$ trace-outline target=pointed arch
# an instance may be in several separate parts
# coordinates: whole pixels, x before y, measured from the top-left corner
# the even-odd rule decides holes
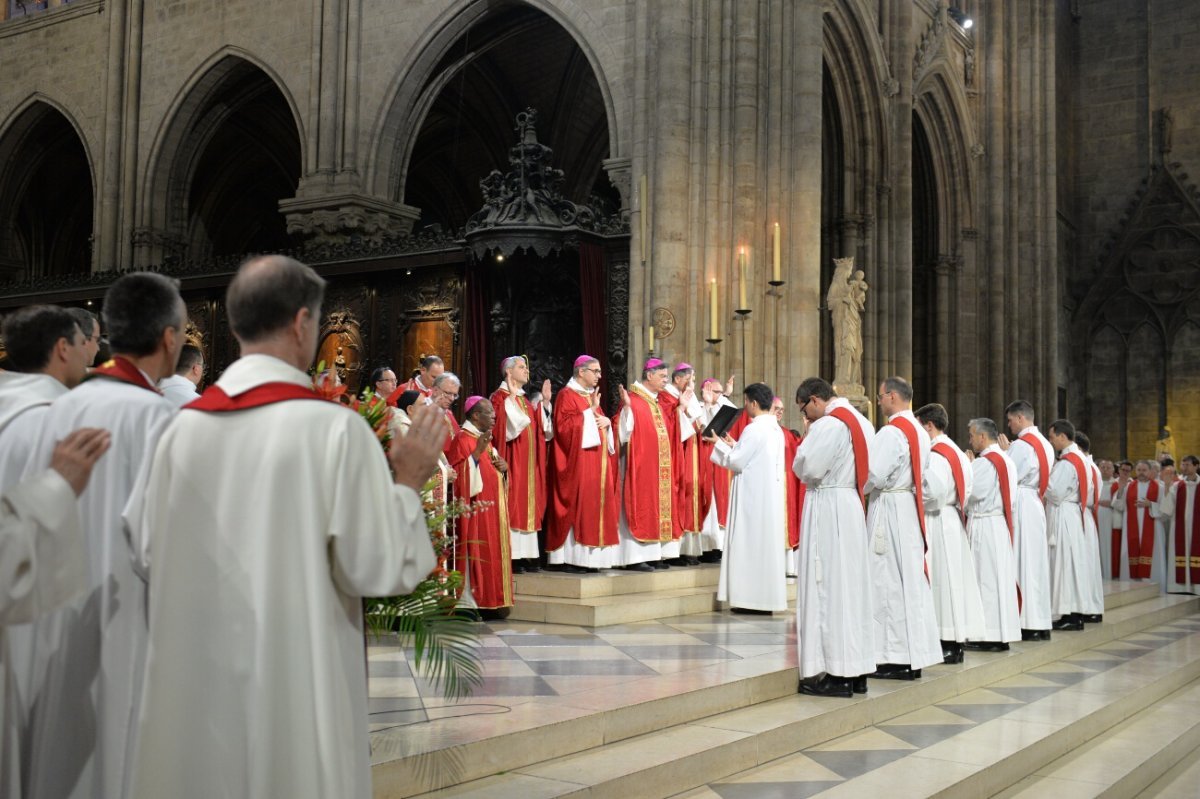
[[[929,138],[930,149],[938,187],[939,252],[949,255],[960,252],[960,241],[963,229],[974,228],[975,178],[969,154],[974,143],[970,128],[965,95],[959,82],[950,73],[946,62],[938,61],[924,76],[914,91],[914,113],[920,120]]]
[[[41,93],[30,94],[0,125],[0,276],[31,277],[84,273],[91,271],[94,224],[95,176],[93,160],[85,137],[73,114],[63,105]]]

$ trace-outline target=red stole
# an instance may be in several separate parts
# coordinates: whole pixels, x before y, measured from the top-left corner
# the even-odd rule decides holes
[[[1113,580],[1120,580],[1120,560],[1121,540],[1123,531],[1114,527],[1110,532],[1111,540],[1111,576]],[[1119,481],[1114,481],[1110,488],[1110,506],[1115,500],[1120,485]]]
[[[1187,543],[1186,526],[1187,488],[1189,484],[1186,480],[1180,480],[1175,487],[1175,555],[1176,583],[1185,585],[1189,582],[1187,573],[1190,565],[1190,583],[1194,585],[1200,582],[1200,508],[1196,508],[1193,500],[1193,515],[1190,546],[1190,553]]]
[[[844,423],[849,430],[855,464],[855,470],[857,489],[865,511],[866,507],[865,488],[868,478],[869,470],[868,451],[866,441],[859,422],[855,414],[847,408],[839,407],[830,411],[828,415]]]
[[[924,552],[928,553],[928,546],[926,528],[926,521],[923,500],[922,473],[920,456],[919,439],[915,424],[906,417],[898,416],[889,421],[889,425],[895,427],[901,431],[907,440],[909,451],[916,509],[923,541]],[[929,579],[927,558],[924,562],[925,577]]]
[[[600,430],[600,444],[584,450],[581,446],[585,413],[594,413],[588,396],[566,387],[555,398],[553,426],[554,435],[550,450],[549,497],[546,520],[547,551],[562,548],[569,532],[578,544],[590,547],[612,546],[618,543],[619,505],[617,487],[617,456],[609,452],[607,442],[616,430]]]
[[[464,501],[489,503],[475,512],[457,519],[458,530],[455,569],[470,572],[470,589],[479,608],[490,609],[512,606],[511,543],[505,480],[492,463],[490,446],[477,464],[483,483],[483,490],[474,497],[465,496],[469,492],[471,463],[478,436],[467,430],[460,430],[449,447],[448,458],[457,475],[455,485]]]
[[[507,476],[510,523],[513,529],[533,533],[541,528],[546,507],[545,442],[541,406],[532,407],[522,395],[513,398],[530,420],[530,424],[512,441],[507,441],[507,401],[511,394],[499,389],[492,394],[490,400],[497,416],[492,433],[493,444],[510,469]]]
[[[1039,477],[1038,494],[1039,498],[1043,498],[1048,486],[1050,471],[1050,466],[1047,454],[1039,436],[1030,433],[1027,435],[1021,434],[1019,438],[1031,446],[1036,456],[1039,467]]]
[[[183,410],[193,410],[207,412],[228,412],[244,410],[290,400],[316,400],[327,401],[311,388],[288,382],[269,382],[252,388],[232,398],[225,391],[215,384],[206,389],[199,398],[184,406]]]
[[[1078,482],[1079,501],[1081,513],[1081,519],[1086,529],[1087,497],[1088,493],[1087,486],[1087,468],[1081,455],[1077,453],[1072,452],[1064,455],[1063,459],[1072,464],[1074,468]]]
[[[994,467],[998,476],[1004,514],[1010,537],[1010,545],[1013,545],[1014,539],[1013,507],[1011,489],[1007,467],[1003,457],[999,453],[991,452],[983,455]],[[1022,593],[1018,582],[1017,589],[1018,611],[1020,611],[1023,601]]]
[[[671,542],[674,537],[672,510],[674,499],[672,449],[661,406],[655,398],[636,384],[629,392],[630,400],[629,407],[634,419],[634,431],[627,446],[625,478],[623,493],[625,513],[631,534],[637,540],[645,542]]]
[[[957,449],[943,442],[932,445],[931,450],[946,459],[950,467],[955,485],[960,518],[966,528],[966,500],[965,477],[961,461],[956,450]]]
[[[93,369],[89,377],[104,377],[127,383],[153,392],[161,395],[161,391],[149,381],[145,375],[131,362],[122,356],[114,356],[113,358],[100,366]]]
[[[1128,544],[1130,577],[1136,579],[1149,579],[1151,572],[1155,527],[1149,506],[1143,509],[1141,521],[1137,517],[1138,481],[1129,482],[1126,488],[1125,532]],[[1157,502],[1159,494],[1157,481],[1149,481],[1145,498],[1151,503]]]

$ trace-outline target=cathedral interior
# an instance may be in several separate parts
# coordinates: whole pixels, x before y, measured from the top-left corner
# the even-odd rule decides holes
[[[1190,0],[700,0],[490,0],[207,3],[196,0],[4,0],[0,16],[0,311],[37,301],[98,307],[106,285],[123,269],[154,269],[180,278],[192,325],[216,376],[237,354],[221,305],[235,265],[252,252],[290,252],[329,278],[320,356],[357,388],[377,364],[408,374],[423,354],[440,353],[472,394],[491,391],[505,355],[527,353],[536,379],[565,383],[573,357],[585,350],[602,358],[607,403],[648,354],[696,365],[701,374],[765,381],[786,397],[811,373],[833,377],[836,342],[826,299],[836,258],[853,258],[869,287],[861,322],[861,375],[868,394],[891,373],[911,379],[918,402],[944,402],[960,439],[971,416],[999,417],[1009,400],[1029,398],[1042,420],[1067,415],[1091,434],[1095,452],[1111,457],[1149,457],[1162,427],[1171,427],[1178,457],[1200,446],[1200,196],[1189,173],[1200,166],[1200,12]]]

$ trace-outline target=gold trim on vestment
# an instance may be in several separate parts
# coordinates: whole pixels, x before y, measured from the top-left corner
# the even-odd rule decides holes
[[[659,507],[659,543],[667,543],[673,540],[672,516],[673,488],[669,438],[666,431],[664,419],[656,398],[652,396],[641,386],[635,385],[632,391],[646,401],[654,419],[658,441]]]
[[[528,488],[526,525],[534,529],[526,532],[536,532],[537,524],[535,524],[536,516],[536,489],[537,485],[535,440],[533,428],[533,410],[524,397],[517,397],[519,407],[523,408],[527,416],[531,420],[525,431],[529,433],[528,446],[528,477],[527,482]]]

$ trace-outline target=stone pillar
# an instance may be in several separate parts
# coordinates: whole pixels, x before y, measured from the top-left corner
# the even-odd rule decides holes
[[[124,269],[134,264],[133,235],[135,225],[137,202],[138,151],[140,110],[144,0],[129,0],[129,18],[123,118],[123,151],[120,165],[122,178],[120,223],[118,228],[119,244],[117,251],[118,265]]]
[[[97,184],[99,188],[94,227],[93,270],[119,267],[122,175],[121,168],[124,105],[127,17],[130,0],[112,0],[106,6],[108,21],[108,40],[106,69],[103,150]]]

